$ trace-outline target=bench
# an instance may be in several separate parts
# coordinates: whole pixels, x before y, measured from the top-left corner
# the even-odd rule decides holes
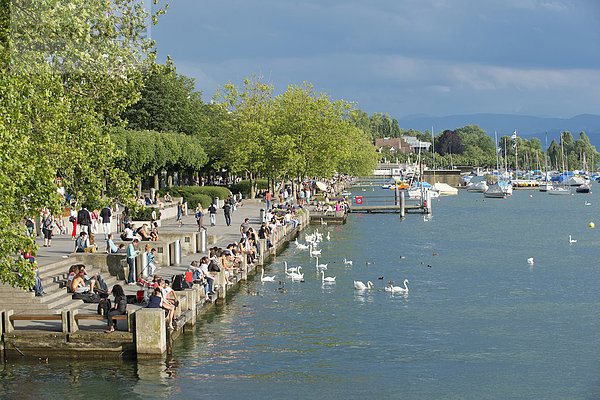
[[[59,314],[35,314],[13,315],[13,310],[9,310],[7,311],[2,311],[2,333],[12,333],[16,327],[14,325],[15,321],[61,321],[62,332],[67,334],[68,328],[68,311],[63,311]]]
[[[73,333],[79,331],[79,320],[105,320],[108,318],[104,315],[96,314],[79,314],[78,310],[74,310],[69,313],[70,333]],[[131,330],[131,316],[133,313],[127,310],[127,314],[118,315],[112,316],[113,320],[123,320],[127,321],[127,331],[130,332]]]

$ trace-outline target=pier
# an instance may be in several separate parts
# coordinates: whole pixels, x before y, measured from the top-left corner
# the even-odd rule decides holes
[[[395,190],[393,196],[379,195],[375,195],[355,196],[349,208],[349,212],[356,213],[374,213],[389,212],[400,213],[403,218],[406,213],[416,213],[431,214],[432,210],[432,205],[430,193],[425,190],[425,200],[417,199],[411,199],[407,202],[404,191]]]

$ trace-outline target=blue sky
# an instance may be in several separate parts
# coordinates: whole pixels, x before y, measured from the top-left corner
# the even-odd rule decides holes
[[[152,31],[162,61],[170,54],[179,72],[194,79],[206,102],[210,100],[218,86],[227,82],[238,83],[255,73],[274,86],[277,94],[284,91],[288,85],[307,81],[334,98],[357,102],[357,107],[368,112],[386,112],[395,117],[417,114],[436,116],[472,113],[510,113],[540,116],[569,117],[583,113],[600,114],[600,0],[594,0],[342,0],[247,0],[172,0],[170,8]]]

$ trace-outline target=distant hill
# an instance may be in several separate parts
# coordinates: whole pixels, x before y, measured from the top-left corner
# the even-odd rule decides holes
[[[496,130],[499,137],[512,134],[516,128],[519,137],[528,139],[536,137],[544,143],[544,137],[546,130],[548,134],[548,144],[553,139],[559,139],[561,131],[569,130],[575,139],[579,137],[579,132],[584,131],[594,146],[600,151],[600,115],[588,114],[581,114],[568,119],[560,118],[548,118],[522,115],[504,114],[471,114],[469,115],[454,115],[441,117],[413,116],[398,119],[400,127],[405,130],[414,129],[421,131],[430,130],[433,124],[436,134],[443,130],[453,129],[467,125],[478,125],[487,132],[489,136],[493,137]]]

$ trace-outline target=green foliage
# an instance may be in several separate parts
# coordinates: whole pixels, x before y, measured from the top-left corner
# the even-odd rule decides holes
[[[20,224],[25,214],[36,215],[42,207],[48,207],[56,213],[60,212],[60,202],[55,181],[59,176],[67,192],[82,203],[98,201],[103,195],[118,196],[126,200],[130,193],[131,182],[123,170],[115,167],[115,159],[121,156],[110,139],[106,124],[119,122],[119,115],[129,105],[137,101],[144,68],[153,60],[152,42],[141,37],[147,15],[138,2],[131,0],[82,1],[4,1],[0,10],[2,24],[0,28],[0,128],[0,232],[0,280],[27,289],[33,281],[33,273],[30,265],[15,257],[22,250],[36,250],[33,241],[26,236]]]
[[[209,207],[213,200],[212,197],[205,194],[192,194],[187,197],[187,201],[189,209],[195,209],[198,203],[201,203],[204,208]]]
[[[185,203],[187,201],[190,208],[192,204],[197,204],[198,201],[190,197],[200,195],[207,196],[211,201],[218,196],[221,199],[225,199],[232,193],[228,188],[220,186],[172,186],[174,187],[160,189],[159,193],[162,197],[168,190],[173,197],[183,197]],[[204,197],[199,198],[204,200]]]
[[[152,219],[152,210],[156,210],[157,214],[157,218],[159,210],[155,208],[136,205],[131,208],[131,219],[134,221],[151,221]]]
[[[232,193],[241,193],[245,195],[250,194],[250,188],[251,182],[248,180],[243,180],[239,182],[228,186]],[[268,189],[268,183],[266,179],[257,179],[254,183],[256,187],[259,191]]]

